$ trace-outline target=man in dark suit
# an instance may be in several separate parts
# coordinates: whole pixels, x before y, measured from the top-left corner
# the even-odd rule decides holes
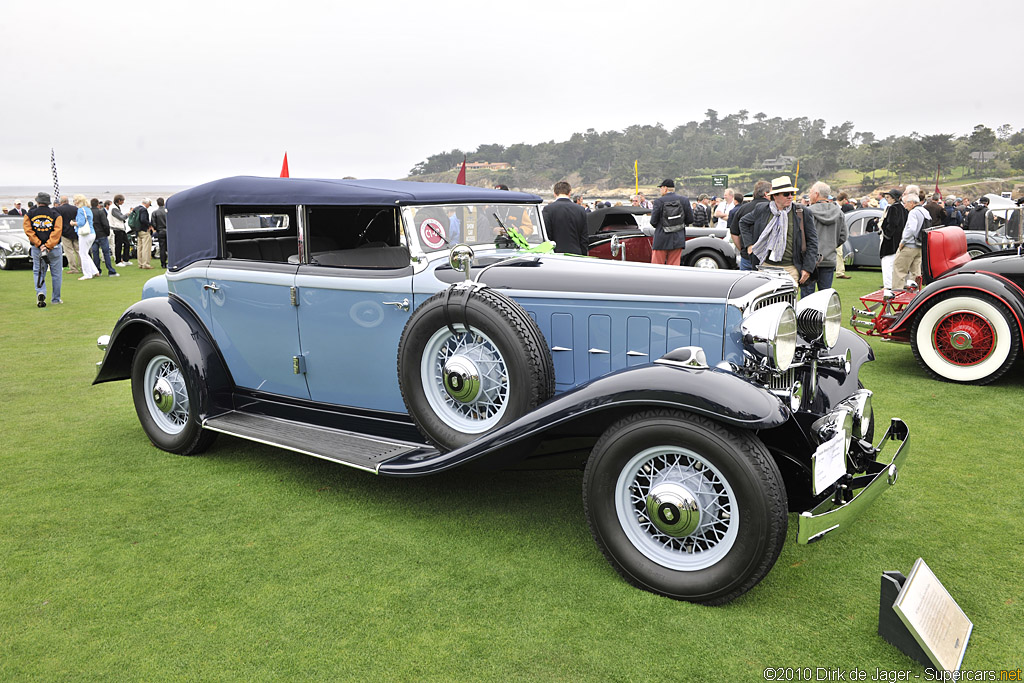
[[[671,232],[672,224],[679,220],[680,211],[683,225],[692,225],[694,219],[691,205],[687,197],[677,195],[674,191],[675,187],[673,179],[665,179],[658,188],[662,195],[654,200],[651,216],[651,225],[655,230],[652,246],[652,263],[659,264],[680,265],[681,254],[685,244],[685,227]]]
[[[567,181],[558,181],[553,188],[555,200],[543,208],[542,213],[548,237],[556,243],[555,251],[559,253],[567,253],[587,255],[589,250],[585,210],[570,198],[571,187]]]
[[[20,201],[17,201],[12,209],[8,210],[8,215],[14,215],[23,216],[27,213],[22,207]]]

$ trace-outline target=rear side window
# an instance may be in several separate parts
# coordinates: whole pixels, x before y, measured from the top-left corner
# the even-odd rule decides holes
[[[229,207],[221,208],[221,224],[223,240],[223,255],[226,259],[285,263],[298,261],[299,247],[294,207]]]

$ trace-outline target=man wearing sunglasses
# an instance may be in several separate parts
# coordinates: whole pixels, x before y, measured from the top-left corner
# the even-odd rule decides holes
[[[796,191],[787,175],[772,180],[769,201],[760,205],[740,219],[740,229],[742,244],[746,245],[747,255],[753,266],[771,267],[783,269],[800,285],[805,284],[814,270],[818,252],[818,239],[812,215],[801,207],[793,205],[793,196]]]

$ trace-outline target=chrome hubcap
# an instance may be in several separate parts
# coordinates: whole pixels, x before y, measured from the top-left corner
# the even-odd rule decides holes
[[[971,335],[965,331],[960,330],[953,333],[950,338],[950,342],[953,347],[958,350],[967,350],[972,348],[972,342]]]
[[[467,434],[482,433],[496,426],[504,416],[512,389],[503,357],[493,341],[475,328],[454,334],[446,327],[439,330],[427,341],[421,360],[421,376],[425,397],[436,415],[451,428]]]
[[[684,486],[674,482],[664,482],[653,487],[646,498],[646,506],[647,516],[662,533],[675,538],[689,536],[699,527],[701,518],[700,507],[693,493]]]
[[[472,403],[479,397],[481,388],[481,373],[472,360],[462,355],[455,355],[445,363],[442,373],[442,379],[445,390],[450,397],[461,403]]]
[[[153,388],[153,399],[154,403],[159,410],[165,414],[171,413],[175,405],[174,389],[168,380],[164,377],[160,377],[156,382]]]

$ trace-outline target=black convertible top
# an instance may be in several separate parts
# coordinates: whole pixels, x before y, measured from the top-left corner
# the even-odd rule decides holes
[[[620,225],[640,229],[634,216],[651,214],[651,210],[640,207],[630,206],[619,206],[593,210],[587,216],[587,227],[589,235],[594,235],[604,227],[610,225]]]

